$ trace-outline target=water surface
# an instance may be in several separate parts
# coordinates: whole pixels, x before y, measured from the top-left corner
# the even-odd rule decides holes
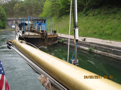
[[[45,90],[45,89],[42,85],[37,78],[39,77],[39,75],[33,71],[27,63],[16,53],[12,50],[8,49],[6,43],[7,40],[10,40],[15,38],[15,34],[13,30],[12,32],[6,32],[0,33],[0,60],[2,61],[3,67],[5,71],[5,75],[9,84],[10,88],[10,90]]]
[[[6,77],[7,79],[11,90],[45,90],[45,89],[42,85],[37,78],[38,78],[39,75],[33,71],[21,57],[16,53],[12,50],[8,49],[6,43],[7,40],[10,40],[15,38],[15,34],[13,30],[12,32],[8,32],[0,33],[0,60],[1,60],[5,71]],[[79,61],[79,67],[83,68],[92,72],[98,74],[102,76],[106,75],[108,76],[112,75],[113,77],[114,78],[110,80],[112,80],[120,84],[121,84],[121,61],[116,59],[111,58],[96,54],[87,52],[88,51],[79,50],[78,48],[78,56],[77,54]],[[64,45],[58,44],[56,45],[50,46],[47,48],[41,48],[41,50],[66,61],[67,55],[67,45]],[[70,50],[70,56],[69,56],[71,59],[74,49],[72,46]]]
[[[108,77],[113,76],[113,79],[111,79],[112,80],[120,84],[121,84],[121,60],[119,60],[111,58],[97,54],[78,49],[78,53],[77,55],[79,62],[79,67],[83,68],[99,75],[104,76],[102,77],[106,76],[110,79],[111,78]],[[61,59],[66,61],[67,56],[67,52],[68,48],[67,45],[57,44],[58,45],[50,46],[47,48],[40,48],[41,50],[57,57]],[[72,46],[70,49],[70,56],[69,54],[70,60],[74,51],[74,49]]]

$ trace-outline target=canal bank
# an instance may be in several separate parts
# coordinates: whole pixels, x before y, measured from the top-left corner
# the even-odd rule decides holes
[[[88,51],[92,52],[106,56],[113,58],[115,58],[119,60],[121,60],[121,42],[112,41],[108,40],[97,39],[95,38],[83,37],[79,37],[79,39],[77,47],[78,48]],[[62,40],[61,42],[62,38],[64,40],[63,44],[68,44],[68,40],[69,36],[64,34],[58,34],[58,40],[61,44]],[[70,35],[70,46],[74,46],[74,38],[73,40],[74,36]]]
[[[0,33],[11,31],[15,31],[15,29],[13,29],[8,26],[7,25],[5,29],[0,29]]]

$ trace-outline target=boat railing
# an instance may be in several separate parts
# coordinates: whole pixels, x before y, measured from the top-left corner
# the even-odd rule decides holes
[[[39,31],[44,30],[48,31],[46,29],[47,25],[47,21],[45,17],[45,19],[30,19],[30,17],[27,18],[29,19],[25,18],[15,19],[14,18],[15,22],[18,22],[14,24],[16,24],[16,31],[21,30],[23,32],[25,33],[23,34],[27,34],[28,32],[29,35],[31,31],[36,30],[34,31],[38,31],[41,30]],[[37,21],[41,21],[42,20],[43,22],[40,29],[38,29]],[[51,34],[51,20],[49,17],[49,31]],[[52,32],[54,35],[54,16],[53,19],[53,28]],[[26,32],[27,32],[27,33],[26,33]]]
[[[95,90],[120,90],[121,86],[119,83],[117,83],[105,78],[105,77],[100,76],[94,73],[78,67],[69,63],[58,58],[48,54],[40,50],[35,48],[28,45],[23,42],[15,40],[11,40],[7,42],[9,48],[13,49],[15,51],[26,60],[29,65],[36,71],[41,75],[42,74],[47,78],[49,79],[51,83],[61,90]],[[35,52],[32,52],[33,51]]]

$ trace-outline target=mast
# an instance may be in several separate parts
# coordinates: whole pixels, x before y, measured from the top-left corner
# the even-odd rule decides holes
[[[74,23],[74,44],[76,49],[75,50],[75,58],[74,62],[77,63],[78,63],[77,56],[77,50],[78,36],[78,23],[77,10],[77,0],[73,0],[73,17],[74,21],[73,19]]]

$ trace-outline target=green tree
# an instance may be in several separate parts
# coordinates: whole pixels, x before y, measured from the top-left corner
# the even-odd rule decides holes
[[[7,18],[6,13],[2,7],[0,5],[0,28],[5,28],[6,26],[6,20]]]
[[[13,8],[15,14],[18,15],[19,13],[19,11],[21,7],[21,3],[16,3]]]
[[[70,8],[70,0],[59,0],[59,7],[60,5],[59,10],[59,16],[60,16],[64,15],[69,14]]]
[[[23,3],[23,8],[25,12],[25,16],[37,16],[41,13],[42,13],[43,8],[45,0],[25,0]]]
[[[51,0],[46,0],[44,4],[43,10],[42,14],[39,15],[39,17],[47,17],[52,16],[51,10],[51,6],[52,4]]]
[[[23,0],[25,1],[17,0],[12,0],[7,3],[2,4],[2,6],[6,12],[7,16],[10,17],[21,17],[34,16],[38,16],[41,12],[42,14],[44,3],[46,0]]]
[[[6,15],[10,17],[14,16],[15,12],[14,14],[15,11],[13,9],[14,5],[18,2],[16,0],[12,0],[7,3],[3,3],[2,6],[6,13]]]
[[[56,16],[56,19],[59,15],[59,9],[60,5],[59,4],[59,0],[51,0],[51,16]]]

